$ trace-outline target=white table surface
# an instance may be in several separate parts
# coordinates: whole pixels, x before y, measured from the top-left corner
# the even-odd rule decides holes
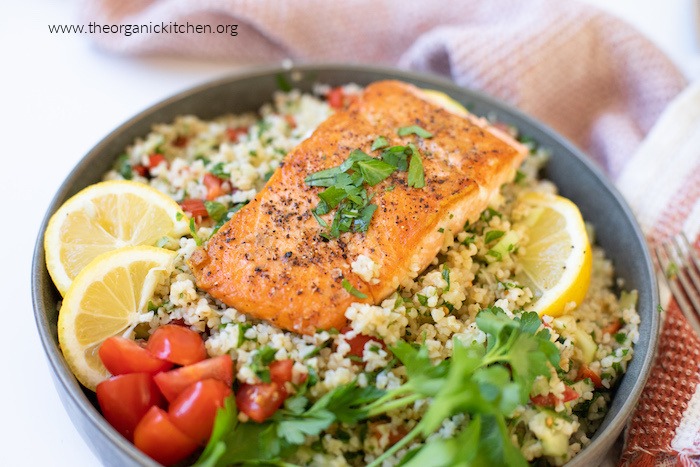
[[[242,64],[218,63],[158,58],[129,58],[110,56],[95,50],[83,35],[49,35],[47,25],[75,23],[77,0],[35,0],[18,2],[4,1],[0,7],[0,48],[1,52],[0,93],[3,144],[0,155],[3,165],[0,175],[0,211],[3,219],[0,275],[3,293],[8,299],[0,309],[7,323],[0,345],[0,367],[4,375],[0,384],[0,399],[3,403],[0,419],[0,465],[11,466],[55,465],[92,466],[100,464],[77,432],[62,406],[52,382],[33,318],[30,293],[30,269],[32,249],[47,205],[63,179],[84,154],[105,135],[132,115],[180,90],[232,72]],[[611,10],[636,25],[670,55],[691,79],[700,79],[700,47],[697,0],[586,0]]]

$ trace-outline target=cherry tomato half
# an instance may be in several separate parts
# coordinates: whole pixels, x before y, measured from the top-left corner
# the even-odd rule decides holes
[[[342,87],[337,87],[332,89],[328,92],[327,99],[328,103],[330,107],[336,110],[342,109],[344,102],[344,95]]]
[[[165,397],[169,402],[173,402],[181,393],[191,385],[202,380],[212,378],[223,382],[226,386],[231,387],[233,380],[233,363],[230,356],[227,354],[221,356],[210,358],[197,363],[157,374],[154,378],[157,385]]]
[[[566,386],[561,398],[557,398],[554,394],[550,393],[543,395],[538,395],[530,398],[530,399],[534,405],[545,407],[554,407],[560,399],[563,402],[569,402],[578,398],[579,394],[574,390],[570,387]]]
[[[158,462],[166,466],[174,464],[183,460],[193,453],[198,447],[198,443],[186,435],[173,424],[167,413],[158,407],[152,407],[145,415],[135,429],[134,438],[134,443],[136,447]]]
[[[206,172],[203,178],[203,183],[207,189],[207,200],[213,200],[225,194],[226,192],[223,187],[224,180],[223,180],[213,174]]]
[[[169,370],[174,364],[156,357],[138,343],[130,339],[119,336],[115,336],[107,339],[102,343],[99,349],[99,355],[102,362],[109,372],[113,375],[144,372],[143,373],[155,374],[159,372]]]
[[[131,373],[112,377],[98,384],[96,388],[97,399],[103,415],[116,430],[129,440],[133,440],[134,430],[145,413],[153,406],[161,405],[164,400],[153,380],[152,374],[144,373]]]
[[[578,381],[589,378],[593,384],[597,388],[602,388],[603,386],[601,377],[587,366],[586,364],[581,364],[577,374],[576,381]]]
[[[286,382],[291,382],[293,378],[293,367],[294,361],[290,359],[286,359],[284,360],[278,360],[273,362],[269,364],[270,375],[271,381],[283,387]]]
[[[228,128],[225,130],[225,134],[228,140],[233,142],[237,142],[242,135],[247,134],[249,128],[243,127],[237,127],[235,128]]]
[[[203,360],[207,358],[207,354],[203,339],[198,333],[188,328],[181,326],[168,324],[158,328],[150,337],[147,344],[147,349],[155,356],[161,359],[180,365],[189,365]]]
[[[187,212],[191,217],[196,218],[205,218],[209,215],[203,200],[201,199],[190,198],[184,200],[179,203],[183,211]]]
[[[148,156],[148,166],[149,170],[154,168],[164,162],[167,162],[166,159],[164,155],[159,153],[153,153]]]
[[[376,345],[382,348],[385,348],[385,344],[380,340],[363,334],[359,334],[354,337],[346,341],[350,347],[348,354],[357,357],[362,358],[364,349],[367,342],[371,341],[376,343]],[[345,334],[352,329],[348,327],[346,327],[341,330],[341,333]]]
[[[286,391],[276,383],[261,383],[257,384],[242,384],[236,394],[236,403],[240,411],[244,413],[253,420],[259,423],[263,422],[274,414],[284,402],[286,398]]]
[[[173,424],[189,437],[202,444],[206,444],[210,436],[218,409],[223,407],[226,399],[232,392],[229,386],[220,381],[213,379],[206,379],[195,383],[182,392],[170,406],[169,415]]]

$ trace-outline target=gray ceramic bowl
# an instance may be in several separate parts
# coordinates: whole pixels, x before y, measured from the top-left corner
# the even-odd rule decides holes
[[[153,124],[172,121],[177,115],[194,114],[205,119],[223,114],[257,110],[278,88],[278,76],[283,75],[296,87],[309,91],[314,82],[336,85],[352,82],[362,84],[389,78],[398,79],[445,92],[479,115],[494,115],[498,120],[517,126],[523,134],[533,138],[554,153],[543,175],[555,182],[563,195],[575,201],[586,219],[595,226],[597,241],[605,250],[614,263],[618,276],[625,280],[626,288],[639,290],[640,337],[633,359],[617,390],[609,412],[591,444],[570,462],[571,467],[597,465],[621,432],[637,401],[648,376],[657,341],[659,322],[657,288],[649,255],[641,232],[625,202],[605,176],[572,145],[543,125],[518,111],[488,96],[461,88],[446,80],[431,76],[375,67],[339,65],[310,65],[287,69],[278,67],[257,69],[197,87],[179,94],[146,110],[122,125],[106,137],[81,160],[62,185],[49,207],[37,239],[32,265],[32,287],[34,311],[39,333],[52,370],[55,384],[65,407],[81,434],[96,455],[107,465],[157,465],[117,433],[99,414],[93,393],[83,389],[72,375],[59,349],[57,334],[57,302],[60,298],[47,272],[44,259],[43,234],[49,218],[64,201],[84,187],[99,181],[125,147],[135,139],[148,133]]]

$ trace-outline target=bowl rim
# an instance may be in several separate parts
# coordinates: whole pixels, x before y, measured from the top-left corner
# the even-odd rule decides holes
[[[138,465],[158,465],[112,428],[88,399],[82,388],[68,368],[58,345],[52,338],[49,320],[45,312],[49,304],[44,303],[41,288],[41,278],[46,269],[43,242],[46,227],[51,216],[65,200],[79,179],[81,169],[100,153],[110,140],[148,116],[189,97],[241,80],[266,77],[282,74],[324,72],[373,73],[387,75],[399,80],[420,80],[424,82],[470,95],[485,105],[495,108],[519,121],[529,123],[559,145],[597,178],[605,187],[632,227],[635,238],[641,240],[644,270],[640,273],[650,279],[653,286],[650,291],[652,311],[659,305],[658,285],[647,243],[638,222],[621,194],[597,164],[569,141],[542,122],[511,105],[480,91],[462,86],[442,76],[375,65],[338,63],[333,62],[325,63],[295,64],[285,61],[281,64],[271,64],[246,67],[228,75],[190,87],[147,107],[125,121],[99,140],[76,164],[63,181],[50,203],[40,225],[32,256],[31,275],[32,303],[35,321],[44,352],[49,362],[58,394],[63,390],[67,399],[61,398],[63,404],[77,429],[77,423],[68,406],[72,404],[86,418],[92,429],[98,431]],[[617,437],[624,427],[640,397],[649,375],[658,347],[660,320],[658,313],[651,313],[649,347],[641,363],[640,376],[634,383],[618,413],[609,424],[596,432],[590,443],[566,465],[573,466],[585,465],[581,455],[602,443],[601,439],[609,433]],[[87,434],[80,432],[86,442]],[[87,442],[90,448],[94,449],[91,442]]]

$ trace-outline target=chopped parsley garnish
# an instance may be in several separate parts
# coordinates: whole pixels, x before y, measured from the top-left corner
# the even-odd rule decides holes
[[[386,138],[382,136],[378,136],[373,143],[371,147],[372,152],[373,151],[387,147],[389,144]]]
[[[189,223],[189,230],[192,237],[194,239],[197,246],[201,246],[203,242],[203,240],[198,236],[194,218],[190,218]]]
[[[217,222],[218,222],[226,215],[227,211],[226,207],[221,203],[215,201],[211,201],[205,200],[204,203],[205,207],[210,218]]]
[[[503,259],[503,255],[498,251],[494,249],[491,249],[487,251],[486,255],[491,256],[494,258],[496,259],[494,260],[500,261]]]
[[[367,295],[361,292],[354,287],[347,279],[343,278],[342,283],[343,288],[349,293],[354,296],[358,298],[363,299],[367,298]]]
[[[265,174],[263,178],[266,183],[270,178],[271,178],[274,173],[274,170],[270,170]]]
[[[487,335],[486,345],[475,342],[466,345],[456,338],[451,358],[434,365],[426,346],[399,341],[389,349],[404,368],[407,381],[396,388],[385,390],[369,385],[362,387],[355,381],[340,385],[313,402],[307,396],[308,389],[316,379],[314,372],[271,418],[264,423],[240,422],[234,396],[230,397],[217,415],[209,442],[196,465],[289,465],[285,461],[298,447],[303,445],[312,437],[318,437],[333,426],[354,425],[402,408],[412,406],[416,401],[430,399],[426,412],[405,436],[368,465],[375,467],[416,441],[425,440],[439,430],[444,421],[460,414],[465,415],[465,425],[454,437],[446,439],[435,438],[430,442],[416,445],[403,459],[402,465],[433,465],[438,458],[440,465],[496,465],[527,466],[521,451],[513,443],[505,420],[519,406],[527,404],[533,383],[538,376],[550,374],[550,365],[558,370],[560,357],[547,329],[540,330],[541,320],[535,312],[523,312],[519,317],[510,318],[498,307],[481,310],[476,319],[477,327]]]
[[[427,139],[432,138],[433,134],[421,127],[416,125],[411,126],[403,127],[397,129],[397,134],[400,136],[406,136],[412,134],[414,134],[422,138],[426,138]]]
[[[339,237],[341,233],[350,231],[357,232],[367,232],[372,217],[377,208],[376,204],[370,204],[371,198],[364,185],[375,186],[388,178],[396,171],[407,171],[407,183],[409,187],[420,188],[425,187],[425,175],[421,155],[417,147],[412,143],[402,146],[390,146],[386,137],[378,136],[371,146],[371,151],[382,150],[380,158],[373,157],[359,149],[352,150],[347,159],[338,166],[316,172],[309,175],[304,180],[307,185],[327,188],[318,194],[321,200],[311,212],[321,227],[330,229],[320,235],[327,239]],[[401,127],[396,131],[402,136],[413,134],[426,138],[432,137],[432,134],[418,126]],[[330,226],[321,217],[337,207],[337,211]],[[393,191],[394,184],[385,190]]]
[[[265,383],[270,383],[270,374],[269,365],[274,359],[277,351],[273,348],[266,345],[258,350],[252,358],[252,362],[250,366],[251,370]]]
[[[446,283],[446,288],[445,286],[444,291],[449,291],[450,289],[450,271],[449,267],[445,264],[443,267],[442,273],[441,274],[443,279]]]
[[[196,155],[194,160],[197,161],[197,160],[202,161],[204,165],[206,165],[210,163],[210,159],[205,156],[201,154],[197,154],[199,155]]]
[[[132,165],[129,163],[127,154],[123,154],[118,157],[115,165],[115,169],[124,179],[129,180],[133,179],[133,174]]]
[[[412,151],[408,172],[408,186],[416,188],[423,188],[425,185],[424,170],[422,160],[419,153],[417,149]]]
[[[280,73],[276,75],[276,79],[277,85],[279,89],[280,90],[284,92],[288,92],[292,90],[292,87],[285,75]]]
[[[494,230],[487,232],[485,235],[484,242],[487,244],[493,241],[502,237],[505,233],[504,231],[498,230]]]
[[[396,169],[395,167],[379,159],[373,159],[371,160],[362,160],[357,162],[357,166],[365,180],[370,186],[374,186],[389,177]]]
[[[252,328],[252,325],[248,323],[236,323],[237,329],[237,343],[236,347],[239,348],[242,346],[245,341],[250,339],[245,337],[245,334],[247,330]]]
[[[417,296],[419,303],[423,306],[427,306],[428,298],[427,296],[421,294],[417,294]]]
[[[467,236],[461,243],[466,246],[468,246],[476,241],[476,236],[474,235],[470,235],[472,236]]]
[[[224,164],[223,162],[219,162],[215,164],[214,164],[209,171],[211,174],[221,179],[230,179],[230,173],[227,172],[224,168]]]
[[[371,198],[364,186],[365,182],[371,186],[376,185],[387,178],[395,171],[394,167],[379,159],[374,158],[359,150],[354,150],[340,166],[316,172],[306,177],[305,183],[310,186],[319,186],[327,188],[319,193],[320,201],[312,213],[320,226],[327,229],[329,224],[319,217],[337,208],[337,211],[331,224],[329,233],[322,234],[336,239],[343,232],[366,232],[377,207],[375,204],[370,204]]]
[[[502,213],[490,207],[489,207],[483,211],[480,216],[480,219],[485,222],[491,221],[490,220],[494,217],[501,217]]]

